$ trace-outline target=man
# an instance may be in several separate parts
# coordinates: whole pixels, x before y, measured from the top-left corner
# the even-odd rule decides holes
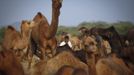
[[[79,31],[81,35],[80,36],[81,40],[84,36],[89,36],[90,35],[89,32],[88,28],[84,27],[83,27],[79,28],[78,32]]]
[[[65,36],[63,41],[61,42],[59,46],[63,46],[67,44],[68,44],[69,47],[72,48],[72,45],[70,41],[69,40],[69,36]]]

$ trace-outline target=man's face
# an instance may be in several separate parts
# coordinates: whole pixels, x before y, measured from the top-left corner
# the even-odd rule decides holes
[[[68,42],[70,40],[67,38],[65,38],[65,42]]]
[[[83,34],[85,33],[86,29],[83,29],[79,30],[80,33]]]

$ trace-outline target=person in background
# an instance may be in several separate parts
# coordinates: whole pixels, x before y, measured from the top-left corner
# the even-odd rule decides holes
[[[80,29],[78,30],[80,34],[79,37],[81,39],[86,36],[89,36],[89,32],[88,28],[84,27],[80,27],[82,28],[78,28]]]
[[[72,48],[72,45],[69,39],[69,36],[65,36],[63,41],[61,42],[59,46],[63,46],[67,44],[68,44],[69,47]]]
[[[126,47],[128,47],[130,45],[128,40],[125,41]]]

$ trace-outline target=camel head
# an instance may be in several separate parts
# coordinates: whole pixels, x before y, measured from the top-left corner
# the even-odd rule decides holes
[[[34,27],[35,25],[36,24],[32,21],[23,20],[21,24],[21,30],[24,31],[28,31]]]
[[[97,50],[97,46],[96,45],[97,43],[96,42],[92,37],[88,36],[89,37],[84,37],[83,40],[83,46],[86,51],[90,53],[98,51]]]
[[[59,9],[61,8],[63,0],[52,0],[53,6],[54,8]]]

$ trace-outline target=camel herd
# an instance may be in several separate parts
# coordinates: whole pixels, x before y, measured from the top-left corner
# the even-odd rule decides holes
[[[83,27],[79,29],[80,34],[79,38],[78,36],[71,36],[70,34],[66,33],[61,34],[61,36],[57,38],[56,35],[57,30],[58,26],[60,11],[61,6],[62,8],[62,1],[60,0],[52,0],[52,20],[50,26],[45,16],[40,12],[38,12],[35,16],[32,21],[24,20],[21,22],[20,31],[17,31],[14,27],[10,26],[7,27],[5,32],[1,50],[0,51],[0,75],[134,75],[134,65],[133,58],[134,48],[133,46],[129,47],[121,47],[121,44],[127,44],[123,42],[120,42],[118,34],[114,30],[112,26],[112,28],[104,29],[99,29],[95,28],[88,30],[88,28]],[[61,42],[65,43],[61,45]],[[97,38],[101,39],[103,40],[97,40],[99,39]]]

